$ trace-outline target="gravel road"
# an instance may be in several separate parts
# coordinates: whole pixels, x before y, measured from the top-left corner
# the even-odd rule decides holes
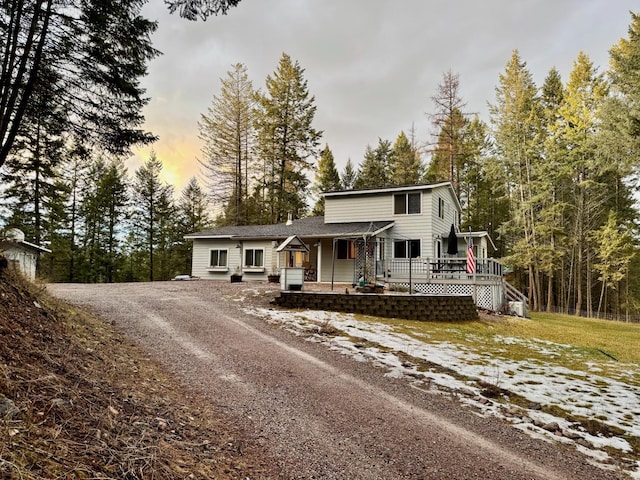
[[[285,331],[243,311],[244,306],[265,306],[278,291],[268,284],[254,283],[235,284],[201,281],[124,284],[49,284],[48,291],[59,298],[88,307],[119,328],[182,379],[185,385],[203,393],[228,421],[241,426],[249,439],[266,446],[278,463],[284,479],[490,479],[599,480],[628,478],[622,474],[596,468],[570,446],[536,440],[497,419],[482,417],[447,396],[414,388],[405,380],[385,377],[382,369],[352,359]]]

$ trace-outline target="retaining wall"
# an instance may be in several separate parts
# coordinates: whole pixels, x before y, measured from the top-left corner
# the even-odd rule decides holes
[[[476,306],[471,296],[413,295],[365,294],[352,294],[317,292],[300,292],[282,291],[275,301],[277,305],[288,308],[336,311],[394,318],[399,318],[423,321],[463,321],[478,320],[478,315]]]

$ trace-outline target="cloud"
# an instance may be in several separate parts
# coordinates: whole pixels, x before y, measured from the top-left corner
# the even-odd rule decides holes
[[[211,18],[205,22],[190,22],[168,14],[163,1],[147,3],[143,13],[159,22],[159,29],[153,37],[154,45],[165,54],[152,62],[143,83],[152,99],[146,111],[147,127],[161,138],[153,148],[166,155],[165,164],[174,164],[179,189],[197,170],[195,157],[199,149],[197,123],[199,116],[209,107],[213,95],[219,92],[220,80],[235,62],[245,63],[255,88],[264,88],[265,77],[275,70],[281,54],[285,51],[304,68],[310,92],[317,100],[316,128],[325,131],[322,141],[331,147],[340,169],[349,157],[358,164],[368,144],[376,144],[379,136],[393,141],[401,130],[408,132],[414,123],[418,140],[427,141],[432,131],[425,113],[434,109],[431,100],[444,72],[450,69],[460,75],[460,91],[469,112],[477,112],[487,122],[487,102],[494,101],[497,79],[514,49],[518,49],[539,86],[551,68],[556,66],[566,81],[577,53],[582,50],[603,70],[608,66],[608,49],[627,33],[631,10],[637,6],[634,0],[529,0],[515,2],[511,0],[457,0],[453,2],[414,0],[324,0],[320,2],[297,0],[244,0],[226,16]]]

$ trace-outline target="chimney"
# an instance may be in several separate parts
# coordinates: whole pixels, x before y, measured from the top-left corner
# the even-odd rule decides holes
[[[288,226],[292,224],[292,212],[290,211],[288,211],[288,216],[286,224]]]

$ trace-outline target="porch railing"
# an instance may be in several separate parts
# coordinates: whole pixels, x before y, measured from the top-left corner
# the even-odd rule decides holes
[[[503,265],[495,259],[477,259],[475,273],[467,274],[466,258],[444,257],[442,258],[428,258],[394,259],[380,260],[376,262],[376,278],[391,281],[405,281],[410,278],[416,281],[462,280],[468,281],[479,280],[502,280],[503,272]]]

